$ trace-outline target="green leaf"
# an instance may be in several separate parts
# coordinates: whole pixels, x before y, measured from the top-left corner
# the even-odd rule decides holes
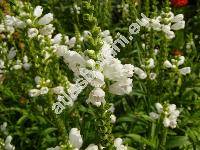
[[[166,144],[166,148],[168,148],[168,149],[182,146],[190,144],[189,140],[187,136],[171,136],[173,137],[169,137],[169,139],[168,139]]]
[[[151,141],[137,134],[128,134],[125,136],[132,138],[133,140],[138,142],[144,144],[148,145],[154,148],[155,148],[155,143],[154,143]]]

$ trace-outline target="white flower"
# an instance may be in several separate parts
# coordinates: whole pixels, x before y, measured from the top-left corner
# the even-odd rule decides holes
[[[132,79],[127,78],[125,79],[120,80],[122,81],[118,81],[114,83],[111,85],[110,84],[109,91],[109,92],[113,94],[120,95],[129,94],[132,90]]]
[[[164,66],[167,68],[172,68],[173,66],[170,61],[166,60],[164,63]]]
[[[174,127],[175,129],[177,125],[177,121],[175,120],[170,120],[170,125],[169,126],[173,129]]]
[[[58,94],[62,94],[64,91],[64,87],[60,86],[58,86],[52,89],[53,93]]]
[[[111,123],[115,123],[116,121],[116,116],[112,114],[110,117],[111,121]]]
[[[169,127],[170,125],[170,119],[168,118],[164,118],[163,123],[164,127]]]
[[[4,24],[0,24],[0,33],[5,31],[5,29]]]
[[[122,139],[120,138],[116,138],[114,141],[114,145],[116,148],[116,150],[127,150],[128,148],[122,144]]]
[[[112,112],[113,114],[115,110],[114,104],[112,103],[109,104],[111,105],[108,111]]]
[[[178,22],[183,20],[184,19],[184,15],[183,14],[179,14],[177,15],[170,21],[174,22]]]
[[[112,36],[110,36],[110,31],[108,30],[106,30],[100,33],[100,34],[103,39],[104,42],[110,44],[114,43],[113,42]]]
[[[16,66],[15,64],[12,68],[16,70],[23,68],[22,67],[22,65],[21,60],[17,60],[16,62]]]
[[[134,73],[138,75],[140,79],[145,79],[147,76],[147,74],[141,69],[137,67],[134,67]]]
[[[51,13],[49,13],[43,16],[43,17],[39,19],[38,24],[42,25],[46,25],[50,23],[52,20],[53,22],[53,14]]]
[[[7,129],[7,122],[3,122],[3,123],[0,127],[1,132],[3,132],[6,136],[8,133],[6,127]]]
[[[70,130],[69,137],[69,141],[70,143],[73,147],[74,148],[80,149],[83,143],[82,136],[81,138],[80,130],[76,129],[78,128],[73,128]]]
[[[52,46],[55,52],[58,56],[64,56],[68,50],[68,47],[64,45],[60,45],[56,44],[53,46]]]
[[[59,44],[61,42],[62,38],[62,34],[56,34],[52,40],[52,43],[55,44]]]
[[[31,38],[32,38],[38,35],[39,32],[38,29],[34,28],[30,28],[28,31],[28,37]]]
[[[39,30],[40,34],[43,35],[51,35],[54,31],[55,29],[52,24],[49,24],[45,26]]]
[[[151,19],[151,25],[154,30],[159,31],[161,30],[161,25],[158,19]]]
[[[66,52],[64,56],[64,62],[70,65],[68,66],[75,74],[79,74],[80,67],[81,68],[85,67],[85,65],[86,63],[83,57],[78,53],[74,51],[66,51]]]
[[[162,27],[162,31],[166,33],[167,33],[171,30],[170,25],[163,25]]]
[[[151,57],[148,61],[148,68],[153,69],[155,66],[154,59],[152,58]]]
[[[133,75],[134,70],[134,66],[130,64],[126,64],[124,65],[123,66],[123,76],[126,77],[132,77]]]
[[[152,119],[157,119],[161,116],[160,115],[154,112],[150,112],[149,114]]]
[[[180,21],[176,23],[171,26],[172,31],[173,30],[177,30],[184,29],[185,25],[185,21]]]
[[[5,18],[5,22],[6,26],[11,26],[11,27],[15,25],[15,17],[14,16],[6,15]]]
[[[72,37],[68,42],[69,43],[67,43],[70,48],[73,48],[75,45],[76,41],[76,37]]]
[[[88,37],[92,35],[90,31],[84,31],[83,34],[83,38],[82,36],[83,40],[87,40]]]
[[[94,144],[90,144],[85,150],[98,150],[98,146]]]
[[[104,80],[104,76],[101,72],[97,71],[92,71],[91,73],[93,74],[94,78],[95,79],[91,79],[93,80],[89,83],[93,86],[96,87],[101,87],[105,84]]]
[[[86,103],[92,103],[94,105],[98,107],[102,104],[105,104],[105,98],[104,100],[105,95],[105,92],[100,88],[95,88],[90,92],[89,97],[86,101]]]
[[[179,70],[182,75],[190,74],[191,72],[191,68],[189,67],[185,67],[181,69],[179,69]]]
[[[42,87],[40,90],[40,94],[42,95],[47,94],[49,90],[48,87]]]
[[[116,147],[120,147],[118,146],[122,145],[123,140],[120,138],[116,138],[114,141],[114,146]]]
[[[105,77],[111,80],[116,81],[121,80],[121,79],[123,76],[123,66],[119,60],[117,59],[108,59],[110,60],[105,60],[105,62],[103,66],[103,73]]]
[[[184,56],[180,56],[179,59],[178,63],[176,64],[179,66],[183,64],[184,64],[185,60],[185,57]]]
[[[6,66],[4,66],[4,62],[1,58],[0,61],[0,69],[2,69]]]
[[[12,138],[13,137],[9,135],[9,136],[6,137],[5,144],[5,148],[4,146],[5,150],[15,150],[15,146],[11,145]]]
[[[35,83],[38,85],[39,85],[41,81],[41,77],[40,76],[36,76],[34,79]]]
[[[36,9],[35,7],[33,15],[38,18],[39,17],[42,15],[43,10],[42,6],[36,6]]]
[[[15,27],[18,28],[22,29],[26,27],[26,23],[22,21],[17,18],[15,18]]]
[[[60,146],[56,146],[55,148],[51,147],[52,148],[47,148],[47,150],[60,150]]]
[[[172,31],[170,31],[166,33],[166,38],[169,39],[173,39],[175,37],[175,33]]]
[[[86,63],[87,67],[94,68],[95,68],[96,63],[95,62],[93,59],[90,59],[86,61]]]
[[[110,59],[114,57],[112,55],[113,51],[113,48],[112,50],[111,45],[106,42],[103,42],[103,44],[100,51],[101,53],[101,57],[106,59]]]
[[[29,96],[32,97],[36,97],[40,95],[40,90],[36,89],[33,89],[29,90]]]
[[[169,113],[173,113],[176,109],[176,105],[175,104],[171,104],[168,106],[169,112]]]
[[[151,79],[149,80],[154,80],[156,78],[157,74],[155,73],[150,73],[149,78]]]
[[[22,65],[25,70],[29,70],[31,66],[31,64],[29,63],[25,63]]]
[[[160,103],[156,103],[155,106],[158,112],[159,113],[163,112],[163,107]]]
[[[5,150],[15,150],[15,146],[14,146],[10,144],[6,144],[5,146]]]
[[[8,59],[12,59],[16,56],[16,52],[18,51],[14,50],[14,48],[11,48],[11,49],[8,54]]]

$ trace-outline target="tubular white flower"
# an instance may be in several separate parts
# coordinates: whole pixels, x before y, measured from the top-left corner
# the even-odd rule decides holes
[[[111,121],[111,123],[115,123],[116,121],[116,116],[112,114],[110,117]]]
[[[94,79],[90,82],[91,85],[95,87],[101,87],[105,84],[104,80],[104,76],[101,72],[97,71],[94,71],[90,72],[94,75]]]
[[[56,34],[52,40],[52,43],[55,44],[59,44],[61,42],[62,38],[62,34]]]
[[[160,20],[155,19],[151,19],[151,25],[154,30],[159,31],[161,30],[161,25],[159,21]]]
[[[175,33],[172,31],[170,31],[166,33],[166,38],[169,39],[173,39],[175,37]]]
[[[163,106],[159,103],[155,103],[155,106],[158,112],[159,113],[163,112]]]
[[[34,28],[30,28],[28,31],[28,37],[31,38],[32,38],[38,35],[39,32],[38,29]]]
[[[12,59],[16,56],[16,52],[18,51],[14,50],[14,48],[11,48],[11,49],[8,54],[8,59]]]
[[[69,143],[74,147],[72,148],[76,148],[80,149],[83,143],[82,136],[81,138],[80,130],[76,129],[78,128],[73,128],[70,130],[69,137]]]
[[[42,95],[47,94],[49,90],[48,87],[42,87],[40,90],[40,94]]]
[[[155,67],[155,63],[153,58],[150,58],[148,61],[148,68],[153,69]]]
[[[39,30],[40,34],[43,35],[51,35],[54,31],[55,29],[52,24],[49,24],[45,26]]]
[[[147,74],[141,69],[137,67],[134,67],[134,73],[138,75],[140,79],[145,79],[147,76]]]
[[[125,79],[120,80],[122,81],[118,81],[114,83],[111,85],[110,84],[109,91],[109,92],[113,94],[120,95],[129,94],[132,90],[132,79],[127,78]]]
[[[38,24],[42,25],[46,25],[50,23],[52,20],[53,22],[53,14],[51,13],[49,13],[43,16],[43,17],[39,19]]]
[[[120,147],[118,146],[122,145],[123,140],[120,138],[116,138],[114,141],[114,146],[116,147]]]
[[[171,113],[176,110],[176,105],[175,104],[171,104],[168,106],[169,112],[170,113]]]
[[[31,97],[36,97],[40,95],[40,90],[36,89],[30,89],[28,95]],[[38,85],[37,86],[38,88]]]
[[[189,67],[185,67],[181,69],[179,69],[179,70],[182,75],[190,74],[191,72],[191,68]]]
[[[73,48],[75,46],[76,42],[76,37],[72,37],[68,42],[67,45],[68,43],[69,48]]]
[[[164,63],[164,66],[167,68],[172,68],[173,66],[170,61],[166,60]]]
[[[123,66],[119,60],[114,58],[113,59],[105,60],[105,62],[103,66],[103,73],[105,76],[107,78],[111,80],[116,81],[121,80],[121,79],[123,76]]]
[[[173,30],[178,30],[186,28],[185,27],[185,21],[180,21],[176,23],[171,26],[172,31]]]
[[[170,122],[169,118],[164,118],[163,123],[164,127],[169,127],[170,126]]]
[[[150,112],[149,114],[151,118],[155,120],[159,118],[160,116],[160,115],[154,112]]]
[[[116,150],[127,150],[128,148],[121,143],[123,142],[121,138],[116,138],[114,141],[114,145],[116,148]]]
[[[123,65],[123,76],[126,77],[132,77],[134,72],[134,66],[130,64],[127,64]]]
[[[2,69],[6,66],[4,66],[4,62],[1,58],[0,61],[0,69]]]
[[[104,98],[105,96],[105,92],[100,88],[95,88],[90,92],[89,97],[86,101],[86,103],[91,103],[96,106],[98,107],[102,104],[106,104],[104,103],[106,102]]]
[[[5,31],[5,29],[4,24],[0,24],[0,33]]]
[[[150,73],[149,76],[150,80],[155,80],[155,79],[157,75],[156,73]]]
[[[85,150],[98,150],[98,146],[94,144],[90,144]]]
[[[170,21],[174,22],[178,22],[183,20],[184,19],[184,15],[183,14],[179,14],[177,15]]]
[[[179,59],[178,63],[176,64],[179,66],[183,64],[184,64],[185,60],[185,57],[184,56],[180,56]]]
[[[60,56],[65,56],[66,52],[67,54],[68,48],[68,47],[64,45],[60,45],[56,44],[53,46],[52,47],[57,55]]]
[[[36,6],[36,9],[35,7],[33,15],[38,18],[39,17],[42,15],[43,10],[42,6]]]
[[[64,87],[62,86],[58,86],[52,89],[53,93],[58,94],[62,94],[64,91]]]

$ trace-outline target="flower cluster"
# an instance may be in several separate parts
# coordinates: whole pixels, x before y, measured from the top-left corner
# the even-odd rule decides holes
[[[180,56],[176,59],[171,59],[171,62],[168,60],[167,59],[164,63],[164,67],[169,68],[171,68],[175,70],[178,70],[178,74],[179,73],[183,75],[189,74],[191,72],[191,68],[190,67],[186,67],[179,69],[177,68],[182,65],[183,65],[185,61],[185,57],[184,56]]]
[[[163,119],[163,123],[164,127],[167,127],[176,128],[177,124],[177,118],[179,117],[180,111],[176,109],[176,105],[175,104],[171,104],[163,105],[159,103],[156,103],[155,105],[157,112],[158,113],[152,112],[150,113],[150,117],[153,119],[159,119],[161,117]]]
[[[134,67],[134,73],[141,79],[146,79],[148,76],[150,80],[155,80],[155,79],[157,75],[157,74],[152,71],[155,67],[155,62],[153,58],[151,58],[147,60],[144,65],[143,65],[140,67],[144,68],[145,71],[144,72],[141,68],[137,67]]]
[[[156,31],[162,31],[165,35],[167,39],[173,39],[175,36],[175,34],[174,31],[178,30],[184,29],[185,25],[185,21],[183,20],[184,18],[183,14],[179,14],[175,16],[173,12],[162,12],[161,15],[154,18],[144,18],[141,20],[145,26],[148,30],[152,29]]]
[[[5,150],[15,150],[15,145],[14,147],[11,143],[12,139],[12,136],[7,134],[9,133],[8,132],[6,128],[7,126],[7,122],[4,122],[0,127],[0,131],[4,133],[3,134],[7,136],[5,142],[4,141],[4,146]]]

